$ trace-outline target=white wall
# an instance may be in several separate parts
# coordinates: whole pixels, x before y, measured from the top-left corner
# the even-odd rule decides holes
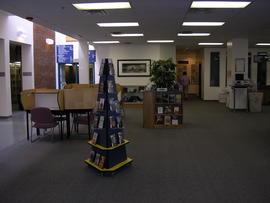
[[[0,77],[0,112],[0,116],[4,116],[4,117],[12,115],[11,97],[10,80],[10,70],[9,63],[10,59],[9,48],[10,41],[18,43],[22,46],[22,71],[23,73],[27,72],[32,74],[29,76],[22,76],[23,85],[22,83],[23,89],[27,89],[34,88],[34,75],[33,52],[33,23],[28,21],[24,19],[10,14],[0,10],[0,56],[0,71],[6,75],[4,77]]]
[[[150,82],[149,77],[117,77],[117,60],[122,59],[148,59],[155,60],[172,58],[176,62],[176,50],[175,46],[171,45],[161,45],[157,44],[141,45],[122,45],[116,44],[118,45],[103,45],[95,46],[97,55],[96,69],[95,74],[96,72],[95,79],[96,79],[95,83],[99,83],[99,71],[100,63],[102,58],[112,58],[114,66],[116,75],[115,76],[116,82],[122,85],[146,85]]]
[[[204,50],[202,66],[202,85],[203,87],[202,96],[204,100],[218,100],[219,93],[220,93],[223,88],[224,90],[225,85],[225,81],[226,63],[226,49],[224,48],[205,48]],[[220,86],[218,87],[211,87],[210,84],[210,56],[211,52],[219,52],[220,54]]]

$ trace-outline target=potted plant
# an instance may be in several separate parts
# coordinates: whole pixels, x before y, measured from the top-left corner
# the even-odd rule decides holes
[[[167,88],[168,90],[172,88],[173,88],[175,81],[176,77],[175,70],[176,64],[173,63],[171,57],[170,59],[164,60],[158,60],[153,62],[151,66],[151,75],[152,75],[150,79],[156,86],[156,88]]]

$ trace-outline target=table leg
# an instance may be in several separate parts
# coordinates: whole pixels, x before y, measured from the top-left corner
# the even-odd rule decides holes
[[[26,120],[27,134],[27,140],[29,140],[29,121],[28,116],[29,118],[28,113],[28,111],[26,111]]]
[[[67,124],[67,138],[71,137],[70,136],[70,113],[68,112],[66,112],[66,116],[67,122],[66,120]]]
[[[90,120],[90,115],[88,114],[90,114],[88,110],[87,114],[88,124],[88,131],[89,141],[91,139],[90,134],[90,127],[91,129]]]

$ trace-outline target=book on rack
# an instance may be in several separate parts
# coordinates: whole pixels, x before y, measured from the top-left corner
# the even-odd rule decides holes
[[[181,94],[176,94],[175,97],[175,103],[181,103]]]
[[[179,125],[179,117],[177,116],[172,116],[172,125]]]
[[[114,98],[111,98],[109,99],[110,111],[115,111],[115,107]]]
[[[156,94],[156,103],[163,103],[163,101],[162,94]]]
[[[111,140],[111,145],[112,147],[117,145],[117,141],[116,136],[115,134],[111,134],[110,136]]]
[[[94,128],[98,128],[98,116],[95,116],[94,119]]]
[[[168,98],[168,94],[162,94],[162,102],[164,103],[168,103],[169,102]]]
[[[157,113],[159,114],[163,114],[163,106],[158,106],[157,109]]]
[[[165,106],[164,108],[164,112],[165,114],[169,114],[172,113],[172,110],[170,106]]]
[[[101,155],[98,153],[97,152],[95,158],[94,162],[97,166],[98,165],[100,158]]]
[[[98,165],[100,168],[104,168],[106,157],[105,156],[101,156],[100,160],[98,164]]]
[[[104,108],[105,98],[100,98],[99,102],[99,106],[98,104],[99,107],[98,110],[103,110]]]
[[[109,64],[109,75],[115,75],[115,71],[113,65],[114,64]]]
[[[110,116],[109,119],[110,124],[110,128],[115,128],[116,126],[116,122],[114,117],[112,116]]]
[[[122,132],[118,132],[118,139],[120,144],[124,142],[123,133]]]
[[[164,125],[171,125],[171,116],[164,116]]]
[[[117,128],[122,128],[122,120],[121,116],[117,116],[116,119],[117,124]]]
[[[92,162],[94,162],[95,158],[95,151],[92,150],[90,153],[90,158],[88,159]]]
[[[102,129],[104,125],[104,116],[100,116],[99,123],[98,124],[98,128]]]
[[[98,136],[98,133],[96,132],[93,133],[92,142],[94,144],[96,144]]]
[[[114,88],[113,81],[112,80],[108,80],[108,93],[113,93],[114,92]]]
[[[100,76],[103,75],[104,71],[104,67],[105,63],[103,62],[102,62],[100,67],[99,74]]]
[[[102,81],[100,81],[99,86],[99,92],[102,93],[104,92],[104,82]]]
[[[173,112],[176,113],[180,113],[180,107],[178,106],[174,106],[173,108]]]
[[[169,94],[169,103],[175,103],[175,94]]]
[[[157,114],[155,123],[158,125],[163,125],[164,123],[164,117],[160,115],[158,115]]]

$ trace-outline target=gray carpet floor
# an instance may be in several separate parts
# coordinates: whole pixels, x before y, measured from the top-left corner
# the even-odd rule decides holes
[[[96,171],[86,166],[83,161],[89,156],[90,147],[87,143],[87,135],[73,136],[69,139],[51,141],[45,138],[32,144],[24,140],[12,146],[0,151],[0,202],[99,202],[148,202],[225,203],[270,202],[270,124],[269,120],[270,106],[264,106],[263,113],[231,112],[225,109],[224,105],[216,102],[192,101],[186,101],[184,105],[184,129],[142,129],[142,108],[127,108],[125,120],[125,136],[131,142],[127,147],[128,156],[134,159],[133,164],[113,176],[107,177],[98,175]]]

